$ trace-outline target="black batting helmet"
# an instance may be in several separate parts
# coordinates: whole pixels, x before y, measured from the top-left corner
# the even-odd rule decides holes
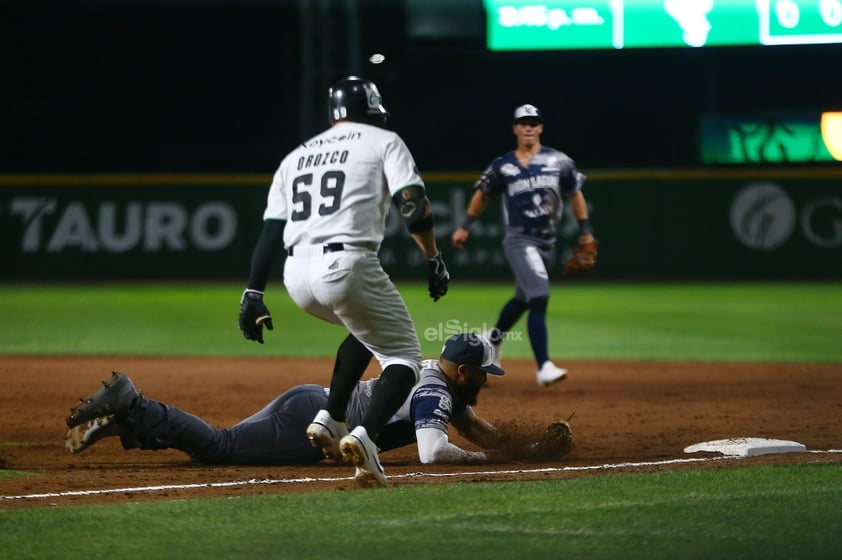
[[[357,76],[348,76],[334,84],[329,90],[329,119],[331,123],[344,119],[369,123],[378,126],[385,125],[389,114],[382,104],[382,99],[377,87],[373,82]]]

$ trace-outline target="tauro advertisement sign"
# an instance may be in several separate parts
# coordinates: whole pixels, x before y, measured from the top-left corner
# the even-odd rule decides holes
[[[728,279],[842,278],[842,169],[816,168],[809,170],[716,170],[592,172],[586,185],[586,196],[600,249],[599,264],[587,281],[637,279],[673,279],[713,280]],[[0,176],[0,281],[30,281],[204,279],[244,281],[261,228],[268,186],[258,180],[226,183],[214,176],[176,177],[171,182],[156,181],[84,183],[84,178],[68,177],[64,183]],[[500,200],[495,200],[472,229],[470,241],[462,251],[450,247],[450,234],[462,221],[472,192],[470,179],[430,179],[428,191],[434,210],[438,241],[454,281],[511,281],[512,274],[502,250],[504,227]],[[400,217],[391,212],[379,256],[387,272],[394,278],[423,283],[425,266]],[[557,242],[557,265],[549,273],[551,282],[567,282],[561,267],[578,239],[578,226],[566,204]],[[274,282],[280,282],[283,268],[282,254],[273,272]]]
[[[77,200],[61,202],[56,198],[44,197],[16,197],[11,200],[9,208],[10,215],[19,219],[21,224],[20,251],[24,253],[53,253],[76,249],[86,252],[103,252],[120,253],[136,250],[146,252],[198,250],[203,251],[217,251],[229,245],[237,233],[237,215],[233,207],[227,203],[219,201],[204,202],[191,211],[180,202],[100,202],[94,205]]]

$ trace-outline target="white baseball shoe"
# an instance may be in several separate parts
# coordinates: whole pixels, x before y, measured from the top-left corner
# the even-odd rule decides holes
[[[546,386],[565,379],[567,375],[567,370],[558,367],[550,361],[545,361],[537,373],[537,383],[542,386]]]
[[[306,430],[306,434],[312,446],[322,448],[324,455],[328,458],[338,462],[342,462],[342,454],[340,450],[340,442],[348,433],[346,422],[339,422],[333,419],[329,412],[321,409]]]
[[[502,355],[501,347],[502,343],[493,344],[492,342],[491,346],[492,350],[492,363],[498,367],[502,367],[501,363]]]
[[[357,425],[349,434],[342,438],[340,446],[343,459],[355,465],[356,469],[355,479],[362,487],[385,487],[387,484],[384,470],[379,460],[377,447],[369,437],[365,428]]]

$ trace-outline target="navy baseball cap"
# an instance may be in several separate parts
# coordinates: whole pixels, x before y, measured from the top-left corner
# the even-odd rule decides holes
[[[529,104],[525,104],[516,108],[514,112],[513,121],[515,123],[528,120],[531,121],[538,121],[539,123],[543,123],[543,119],[542,112],[536,106]]]
[[[484,337],[471,333],[462,333],[449,337],[443,347],[440,358],[459,364],[469,365],[478,368],[487,373],[494,375],[501,376],[505,373],[503,369],[493,363],[493,353],[490,341]]]

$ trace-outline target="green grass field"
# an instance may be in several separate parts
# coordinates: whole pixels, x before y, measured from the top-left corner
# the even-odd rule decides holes
[[[240,498],[130,504],[123,506],[81,506],[0,511],[0,547],[4,558],[214,558],[391,559],[403,557],[420,560],[480,558],[519,560],[545,558],[702,559],[721,558],[804,559],[838,558],[842,527],[838,506],[842,501],[842,466],[823,465],[687,470],[651,474],[613,475],[557,481],[415,485],[368,491],[335,491]]]
[[[837,558],[842,541],[842,462],[818,465],[747,467],[591,477],[543,482],[406,485],[371,491],[338,491],[190,501],[0,510],[0,558],[374,558],[600,558]],[[557,285],[550,303],[549,323],[553,357],[575,359],[720,360],[842,363],[842,283],[739,284],[585,284]],[[332,356],[345,331],[312,319],[293,306],[281,288],[266,295],[277,326],[262,346],[243,340],[236,326],[241,286],[233,285],[0,285],[0,354],[89,354],[249,356]],[[435,304],[427,299],[424,285],[401,285],[427,356],[436,356],[443,338],[459,330],[482,330],[493,323],[510,286],[455,284],[446,298]],[[525,340],[507,342],[506,357],[527,357],[531,354]],[[0,470],[0,477],[22,474]]]
[[[551,299],[548,320],[552,357],[571,359],[721,360],[842,363],[842,283],[780,284],[588,284],[556,285]],[[266,301],[274,317],[275,330],[266,334],[266,345],[245,342],[236,326],[242,287],[234,284],[186,285],[0,285],[0,354],[90,354],[252,356],[332,356],[346,331],[303,314],[289,299],[282,287],[267,292]],[[511,287],[487,284],[454,285],[450,294],[435,304],[427,297],[425,285],[399,285],[414,319],[425,356],[435,357],[447,335],[466,330],[481,331],[494,325],[500,307],[510,297]],[[505,343],[506,357],[531,357],[523,319],[513,331],[522,338]]]

